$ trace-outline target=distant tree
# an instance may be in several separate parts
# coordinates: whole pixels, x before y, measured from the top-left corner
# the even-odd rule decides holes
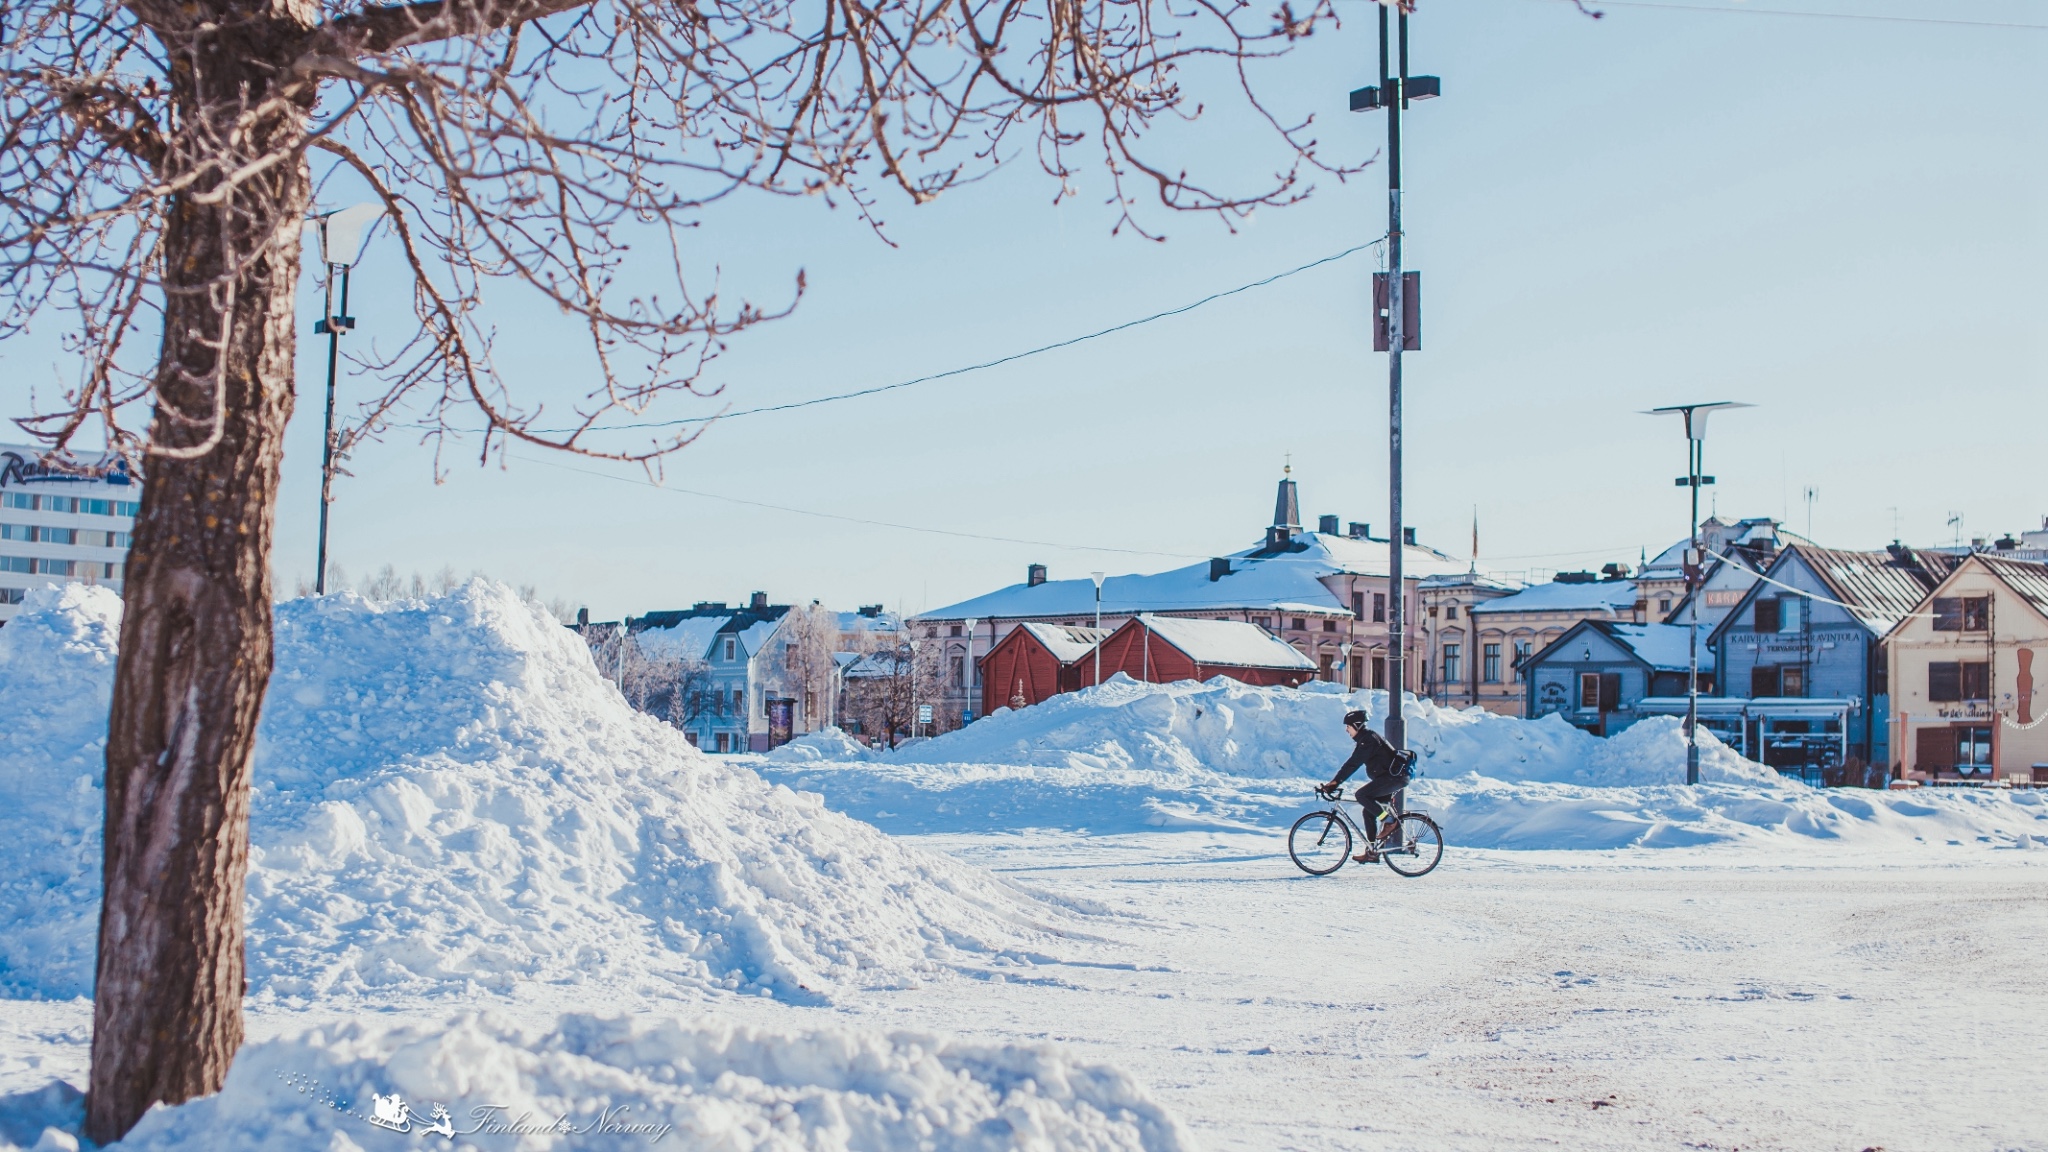
[[[379,385],[337,440],[342,451],[410,403],[434,438],[480,419],[484,459],[514,442],[650,463],[690,442],[691,431],[623,442],[613,419],[698,390],[698,372],[730,336],[790,307],[731,302],[692,283],[706,213],[741,190],[828,199],[879,225],[878,186],[922,202],[1027,152],[1067,197],[1094,158],[1124,228],[1138,196],[1230,218],[1302,196],[1301,171],[1318,164],[1307,124],[1271,113],[1253,93],[1252,68],[1308,35],[1330,7],[1154,0],[635,0],[127,0],[0,0],[0,339],[44,314],[76,325],[77,385],[25,425],[59,453],[90,423],[143,467],[107,750],[104,888],[86,1135],[110,1144],[150,1107],[218,1090],[240,1041],[250,756],[272,661],[271,556],[285,428],[293,410],[302,223],[315,206],[314,155],[334,165],[388,213],[390,237],[410,273],[417,334],[363,362]],[[494,360],[492,299],[520,287],[578,326],[587,353],[589,393],[563,406],[518,400]],[[1150,128],[1203,110],[1190,85],[1232,100],[1277,134],[1276,164],[1251,163],[1239,138],[1222,166],[1253,183],[1239,192],[1211,185],[1151,147]]]
[[[783,672],[786,692],[800,704],[804,731],[813,731],[829,723],[836,663],[834,657],[840,646],[839,615],[814,601],[808,605],[792,608],[782,621],[779,633],[783,641]]]
[[[886,741],[891,749],[915,729],[918,706],[924,703],[935,707],[943,692],[939,645],[900,638],[894,643],[867,654],[855,669],[850,670],[845,687],[847,713],[860,722],[863,732]]]

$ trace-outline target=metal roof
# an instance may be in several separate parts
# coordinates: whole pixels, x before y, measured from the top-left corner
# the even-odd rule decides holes
[[[1788,546],[1780,556],[1798,555],[1828,590],[1832,597],[1848,607],[1853,615],[1881,635],[1913,612],[1940,579],[1910,550],[1901,549],[1899,553],[1834,550],[1801,543]]]
[[[1994,553],[1976,553],[1975,557],[2042,615],[2048,618],[2048,564],[2021,560],[1999,556]]]

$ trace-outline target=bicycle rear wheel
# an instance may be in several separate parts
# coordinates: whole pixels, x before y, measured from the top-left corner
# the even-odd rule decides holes
[[[1398,845],[1381,848],[1382,861],[1392,870],[1406,877],[1419,877],[1431,871],[1441,859],[1443,848],[1442,832],[1432,819],[1419,813],[1404,813],[1400,819]]]
[[[1346,822],[1333,809],[1310,812],[1297,820],[1289,832],[1288,847],[1290,857],[1303,871],[1316,876],[1328,875],[1341,868],[1352,852],[1352,835]]]

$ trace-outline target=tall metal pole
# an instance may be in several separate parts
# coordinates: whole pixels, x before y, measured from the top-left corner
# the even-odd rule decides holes
[[[1692,436],[1694,413],[1687,411],[1686,416],[1691,504],[1689,535],[1691,544],[1684,568],[1687,592],[1689,652],[1688,707],[1686,723],[1687,753],[1686,784],[1699,784],[1699,754],[1697,736],[1698,714],[1698,622],[1701,575],[1704,566],[1699,529],[1698,505],[1703,467],[1703,437]]]
[[[329,341],[326,388],[322,478],[317,551],[316,594],[324,595],[326,590],[328,525],[335,442],[334,435],[334,415],[339,333],[346,324],[350,265],[339,265],[341,273],[340,309],[333,308],[333,276],[336,265],[329,263],[328,268],[327,315],[323,322]]]
[[[1402,252],[1401,125],[1406,96],[1407,52],[1407,14],[1398,15],[1400,77],[1398,89],[1388,74],[1388,11],[1381,5],[1379,13],[1379,45],[1382,91],[1398,97],[1387,100],[1389,169],[1388,218],[1388,285],[1390,528],[1389,543],[1389,711],[1383,730],[1387,740],[1397,749],[1405,748],[1405,721],[1402,705],[1407,643],[1404,576],[1405,542],[1403,507],[1402,351],[1405,342]]]

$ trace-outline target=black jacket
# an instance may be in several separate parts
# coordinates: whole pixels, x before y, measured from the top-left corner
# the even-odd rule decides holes
[[[1336,774],[1333,783],[1340,785],[1347,780],[1362,766],[1366,769],[1369,779],[1377,780],[1393,776],[1406,776],[1405,767],[1395,749],[1380,733],[1368,727],[1360,730],[1353,752]]]

